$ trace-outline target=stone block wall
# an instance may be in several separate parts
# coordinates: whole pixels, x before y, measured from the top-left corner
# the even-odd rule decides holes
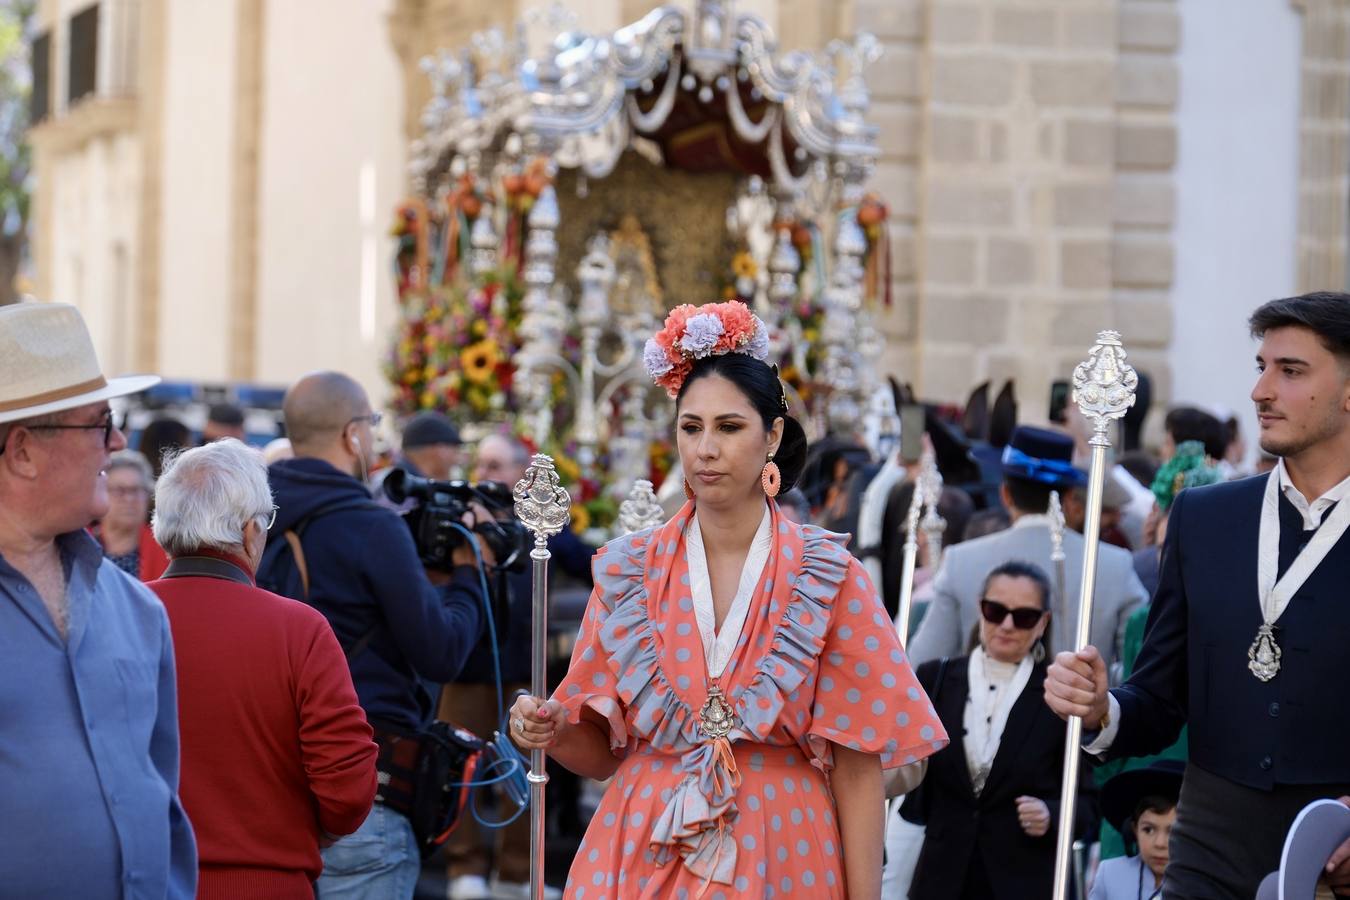
[[[1293,0],[1303,13],[1303,57],[1301,74],[1299,200],[1299,228],[1297,248],[1299,291],[1347,289],[1347,205],[1350,200],[1350,89],[1350,5],[1343,0]]]
[[[882,156],[874,183],[891,203],[895,306],[881,317],[888,343],[884,366],[934,400],[960,401],[979,380],[1015,378],[1025,418],[1044,416],[1051,380],[1067,376],[1103,327],[1122,328],[1131,354],[1165,386],[1171,323],[1172,244],[1179,19],[1173,0],[1085,0],[1076,4],[1011,0],[855,0],[855,25],[881,37],[888,53],[869,75],[874,97],[872,116],[882,130]]]

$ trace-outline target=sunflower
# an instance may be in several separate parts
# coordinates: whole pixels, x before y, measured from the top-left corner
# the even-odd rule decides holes
[[[580,479],[581,475],[580,468],[576,462],[569,457],[559,454],[555,460],[557,471],[564,483],[575,483]]]
[[[495,340],[485,339],[469,346],[461,354],[460,361],[464,376],[470,381],[476,384],[485,384],[490,381],[500,360],[499,348]]]
[[[732,269],[735,275],[739,278],[754,278],[757,274],[757,265],[754,259],[748,252],[743,251],[738,253],[733,257],[732,264]]]
[[[571,528],[574,533],[579,533],[584,532],[590,528],[591,520],[590,512],[585,505],[578,503],[573,503],[570,508],[570,520]]]

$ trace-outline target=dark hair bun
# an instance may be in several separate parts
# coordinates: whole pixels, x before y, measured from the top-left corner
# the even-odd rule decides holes
[[[808,443],[803,427],[798,420],[790,415],[783,414],[784,426],[782,438],[777,452],[774,457],[774,461],[779,467],[781,478],[780,493],[790,490],[796,485],[804,470],[808,449]]]

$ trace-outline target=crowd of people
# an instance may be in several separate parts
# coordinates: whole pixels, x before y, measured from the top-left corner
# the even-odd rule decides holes
[[[529,817],[485,835],[476,815],[460,815],[450,836],[426,834],[415,764],[440,720],[487,739],[502,727],[519,750],[545,749],[557,765],[606,785],[562,887],[550,897],[1050,897],[1061,807],[1074,809],[1074,836],[1096,852],[1081,860],[1080,900],[1168,897],[1247,898],[1280,863],[1284,834],[1310,800],[1350,796],[1334,640],[1350,623],[1339,598],[1350,485],[1350,295],[1314,294],[1264,304],[1250,320],[1260,371],[1253,390],[1261,452],[1250,463],[1236,415],[1189,405],[1169,408],[1156,451],[1143,450],[1136,410],[1105,479],[1100,520],[1088,528],[1086,428],[1070,404],[1042,425],[1019,424],[1006,389],[994,425],[926,410],[925,443],[946,481],[936,505],[941,531],[921,530],[918,569],[903,567],[908,515],[922,461],[907,441],[880,459],[836,434],[810,444],[768,359],[764,325],[736,302],[675,310],[643,354],[651,378],[672,397],[684,501],[663,525],[595,547],[568,529],[548,540],[557,574],[592,588],[566,674],[549,697],[529,697],[530,574],[499,564],[490,526],[510,513],[476,493],[462,507],[462,539],[428,548],[402,518],[415,504],[396,488],[412,477],[515,484],[531,462],[529,446],[503,431],[469,445],[448,417],[427,411],[402,422],[391,468],[379,453],[381,416],[357,381],[339,372],[311,373],[286,390],[283,437],[262,452],[246,444],[241,411],[220,404],[198,436],[167,416],[150,423],[131,450],[108,401],[147,389],[154,377],[105,378],[77,310],[54,303],[0,308],[0,675],[3,892],[35,897],[412,898],[428,851],[442,845],[449,900],[529,896]],[[1086,531],[1100,533],[1090,646],[1075,647]],[[1060,797],[1067,717],[1084,719],[1083,772],[1071,804]],[[1350,889],[1350,842],[1326,864],[1329,886]],[[915,599],[909,620],[898,619],[907,576]]]

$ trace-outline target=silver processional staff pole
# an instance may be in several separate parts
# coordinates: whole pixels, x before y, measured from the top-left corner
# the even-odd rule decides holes
[[[1126,354],[1117,331],[1100,331],[1087,360],[1077,366],[1073,374],[1073,399],[1094,430],[1090,439],[1091,457],[1084,536],[1085,540],[1076,635],[1074,650],[1080,650],[1089,644],[1100,532],[1100,519],[1107,463],[1106,452],[1111,445],[1108,429],[1111,422],[1122,417],[1134,403],[1138,380],[1134,369],[1125,362]],[[1070,869],[1072,857],[1075,802],[1078,787],[1083,720],[1072,715],[1067,722],[1059,823],[1057,837],[1054,900],[1069,900]]]
[[[906,539],[904,545],[902,575],[896,624],[901,648],[906,647],[912,606],[913,586],[917,557],[917,540],[924,499],[923,494],[924,483],[922,479],[915,479],[911,502],[906,519]]]
[[[570,495],[561,485],[553,460],[545,454],[535,454],[524,477],[513,488],[516,517],[534,534],[535,542],[530,554],[532,562],[532,629],[531,694],[541,700],[547,697],[546,668],[548,595],[547,590],[548,561],[552,557],[546,542],[566,526],[570,517]],[[531,769],[527,777],[530,788],[530,832],[531,842],[530,895],[533,900],[542,900],[544,892],[545,788],[548,781],[545,750],[531,750]]]

